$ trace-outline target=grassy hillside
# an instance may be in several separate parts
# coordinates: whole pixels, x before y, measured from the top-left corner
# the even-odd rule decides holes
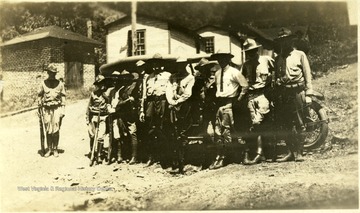
[[[345,153],[353,152],[357,152],[358,142],[358,75],[357,69],[358,67],[358,63],[332,68],[328,73],[328,74],[318,79],[313,82],[314,89],[324,94],[326,99],[325,99],[324,103],[327,108],[328,114],[331,120],[329,124],[330,129],[327,144],[328,148],[332,149],[332,152],[341,151],[336,154],[342,153],[341,150]]]

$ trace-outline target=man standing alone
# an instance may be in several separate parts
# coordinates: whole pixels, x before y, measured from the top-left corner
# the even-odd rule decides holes
[[[65,115],[65,88],[63,83],[55,78],[58,71],[54,66],[50,65],[44,69],[47,73],[49,77],[41,83],[38,94],[38,101],[40,113],[40,116],[43,116],[43,119],[45,126],[48,150],[43,157],[49,157],[53,153],[54,157],[58,157],[59,132],[62,120]]]

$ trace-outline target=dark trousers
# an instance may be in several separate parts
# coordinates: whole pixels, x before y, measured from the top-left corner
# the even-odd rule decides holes
[[[177,166],[181,170],[183,169],[184,163],[185,147],[187,143],[187,132],[190,128],[192,124],[192,120],[191,119],[192,115],[191,113],[192,109],[191,104],[189,101],[185,101],[187,102],[182,103],[180,107],[176,108],[172,108],[170,111],[170,119],[173,129],[173,135],[172,139],[173,143],[172,147],[173,157],[172,155],[173,162],[173,166]]]
[[[168,106],[167,102],[163,97],[158,99],[149,99],[146,103],[145,116],[147,132],[148,137],[144,142],[145,148],[149,156],[158,160],[162,159],[161,152],[162,148],[166,145],[168,131],[167,130],[168,126],[166,125],[169,117],[167,108]]]
[[[303,134],[301,134],[301,130],[304,126],[304,117],[307,111],[305,104],[305,92],[303,87],[299,87],[291,88],[279,87],[276,93],[280,96],[276,99],[275,106],[275,123],[278,128],[278,132],[281,137],[285,140],[290,149],[297,150],[302,149],[303,138],[304,140]]]

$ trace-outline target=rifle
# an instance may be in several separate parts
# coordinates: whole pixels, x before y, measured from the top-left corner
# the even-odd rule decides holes
[[[45,125],[43,114],[42,106],[39,106],[38,110],[40,119],[39,121],[40,123],[40,136],[41,148],[42,156],[46,155],[45,154],[45,142],[47,142],[46,134],[46,130]]]
[[[113,121],[112,116],[110,113],[108,117],[109,127],[109,141],[108,154],[107,158],[108,160],[108,164],[111,164],[111,157],[112,151],[113,135]]]
[[[97,115],[97,125],[95,131],[94,142],[94,146],[93,144],[90,160],[90,166],[92,166],[94,162],[95,158],[95,151],[99,151],[97,150],[98,148],[98,133],[99,129],[100,115],[101,110],[99,108],[99,111]]]

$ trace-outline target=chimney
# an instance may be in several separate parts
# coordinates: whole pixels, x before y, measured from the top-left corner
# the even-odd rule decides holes
[[[87,22],[87,37],[91,39],[92,37],[92,22],[93,21],[89,20]]]

